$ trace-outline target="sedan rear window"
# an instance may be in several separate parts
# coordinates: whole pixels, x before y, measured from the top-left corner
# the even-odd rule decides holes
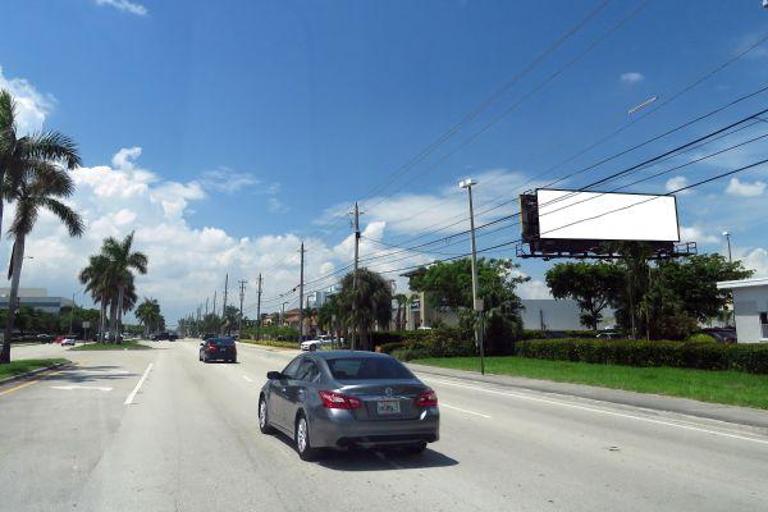
[[[235,344],[235,343],[234,339],[230,338],[214,338],[216,339],[208,340],[213,342],[218,346],[231,346]]]
[[[337,380],[365,380],[388,379],[410,379],[414,378],[413,374],[404,366],[399,362],[393,359],[387,358],[341,358],[326,360],[332,375]]]

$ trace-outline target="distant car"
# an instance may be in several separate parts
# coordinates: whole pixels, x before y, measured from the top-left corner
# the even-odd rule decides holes
[[[716,341],[720,343],[728,344],[732,344],[737,342],[737,334],[735,328],[725,327],[720,328],[705,328],[700,331],[712,337]]]
[[[176,333],[169,333],[168,338],[169,341],[174,341],[178,340],[178,334]]]
[[[292,438],[299,456],[304,460],[310,460],[318,455],[318,450],[326,448],[369,447],[400,447],[414,454],[423,452],[428,444],[439,440],[439,413],[437,396],[434,391],[419,380],[401,363],[389,355],[369,352],[326,351],[301,354],[292,360],[281,372],[269,371],[259,399],[259,426],[262,433],[268,434],[277,429]]]
[[[76,341],[74,337],[66,337],[61,341],[61,345],[64,346],[70,345],[68,346],[74,346]]]
[[[53,339],[53,343],[57,344],[61,344],[67,337],[63,335],[58,335]]]
[[[200,343],[199,360],[206,363],[215,360],[222,360],[234,363],[237,362],[237,351],[236,344],[233,338],[229,337],[214,337]]]
[[[605,331],[599,332],[596,336],[597,339],[610,340],[622,339],[623,337],[620,332],[608,330],[609,331]]]
[[[54,337],[49,334],[42,333],[36,335],[36,339],[42,343],[50,343]]]
[[[156,334],[152,336],[152,341],[170,340],[169,339],[170,335],[166,332],[162,332]]]

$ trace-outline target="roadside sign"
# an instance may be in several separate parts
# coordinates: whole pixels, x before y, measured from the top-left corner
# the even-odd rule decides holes
[[[85,330],[86,329],[90,328],[90,322],[88,321],[84,321],[82,322],[82,326]]]

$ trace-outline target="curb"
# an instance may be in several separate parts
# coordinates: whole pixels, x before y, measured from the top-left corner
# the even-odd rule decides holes
[[[406,364],[414,371],[432,376],[453,378],[471,383],[485,383],[510,388],[547,394],[574,397],[653,411],[680,414],[692,417],[723,422],[743,426],[768,430],[768,411],[761,409],[700,401],[686,398],[599,387],[582,384],[564,383],[523,377],[491,374],[484,376],[478,373],[416,364]]]
[[[55,364],[44,367],[39,368],[20,374],[0,379],[0,387],[8,383],[14,382],[19,380],[23,380],[41,373],[54,369],[67,365],[72,363],[55,363]]]

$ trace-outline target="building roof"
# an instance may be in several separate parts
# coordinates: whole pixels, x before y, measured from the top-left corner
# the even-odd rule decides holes
[[[747,288],[764,286],[768,286],[768,277],[760,277],[754,278],[740,280],[724,281],[717,283],[717,289],[728,289]]]

